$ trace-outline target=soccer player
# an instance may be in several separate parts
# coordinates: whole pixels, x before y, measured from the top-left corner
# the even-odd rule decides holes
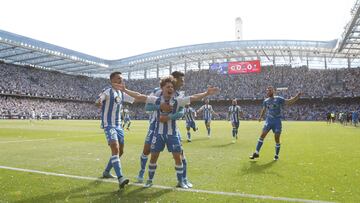
[[[359,115],[357,111],[353,111],[352,114],[352,122],[355,127],[357,127],[357,126],[359,119]]]
[[[134,99],[128,95],[114,88],[114,85],[122,83],[122,72],[114,72],[110,74],[110,80],[112,87],[108,88],[101,93],[99,95],[95,103],[97,107],[101,107],[101,125],[104,130],[108,144],[111,150],[111,156],[105,169],[103,173],[103,178],[114,178],[110,173],[110,169],[114,168],[116,174],[119,182],[120,189],[129,183],[129,179],[124,177],[122,172],[120,158],[122,156],[124,147],[124,132],[121,125],[121,114],[123,102],[133,103]]]
[[[129,130],[130,130],[131,121],[130,117],[130,113],[128,109],[127,108],[123,108],[122,114],[122,118],[124,119],[122,127],[124,129],[126,125],[127,125],[126,129]]]
[[[196,116],[196,111],[188,105],[185,105],[184,114],[184,116],[186,121],[187,137],[187,141],[190,142],[191,142],[191,137],[190,128],[192,128],[194,132],[195,131],[199,128],[196,127],[195,119],[194,119],[197,115]]]
[[[151,187],[153,183],[153,180],[157,166],[157,160],[161,151],[165,148],[165,144],[169,152],[172,152],[175,163],[175,168],[178,182],[177,186],[183,188],[188,188],[183,179],[183,164],[181,158],[182,147],[181,146],[181,142],[177,131],[176,120],[172,120],[165,116],[164,117],[165,112],[162,112],[161,109],[157,110],[155,134],[154,134],[151,145],[151,155],[149,167],[149,178],[144,187]],[[172,97],[175,92],[174,87],[175,81],[172,76],[167,76],[169,77],[162,78],[160,82],[160,87],[162,90],[162,94],[160,97],[152,96],[148,96],[126,89],[124,84],[118,85],[117,84],[117,88],[122,91],[135,98],[136,101],[150,103],[157,105],[166,102],[171,105],[172,109],[171,113],[176,113],[179,107],[183,107],[191,102],[200,100],[205,97],[215,94],[220,90],[214,87],[209,87],[207,91],[205,92],[186,97]]]
[[[203,117],[204,119],[208,137],[210,138],[211,134],[211,130],[210,126],[213,114],[218,116],[219,115],[215,112],[214,112],[212,107],[209,103],[209,99],[206,99],[205,101],[205,105],[204,105],[197,111],[197,115],[198,114],[202,112],[203,112]]]
[[[327,124],[329,124],[331,123],[331,112],[329,112],[326,114]]]
[[[335,123],[335,112],[332,112],[331,115],[331,122],[334,123]]]
[[[279,159],[280,145],[280,137],[282,129],[281,118],[281,110],[284,104],[290,105],[297,101],[302,93],[298,93],[296,96],[289,99],[285,99],[279,96],[275,96],[275,89],[270,85],[267,89],[267,97],[263,103],[263,107],[260,114],[259,123],[266,112],[266,118],[262,133],[259,138],[257,143],[256,150],[249,158],[254,159],[259,157],[259,153],[262,146],[265,138],[269,131],[272,130],[275,135],[275,143],[276,141],[274,161]]]
[[[31,112],[30,123],[33,121],[35,121],[36,117],[36,113],[34,108]]]
[[[155,125],[157,113],[160,109],[165,112],[172,112],[171,106],[167,103],[161,103],[160,105],[146,104],[146,111],[154,113],[150,117],[150,124],[148,132],[146,136],[142,154],[140,157],[140,170],[136,178],[138,183],[142,183],[144,179],[144,175],[147,161],[150,153],[150,148],[153,137],[155,133],[155,129],[156,125]],[[184,84],[184,73],[177,71],[175,71],[170,74],[175,78],[175,85],[174,83],[175,92],[173,96],[177,97],[181,96],[182,98],[184,93],[179,91]],[[189,188],[193,187],[192,183],[188,180],[187,175],[187,161],[184,153],[182,149],[181,156],[183,167],[183,181]],[[182,117],[184,113],[183,107],[179,107],[178,111],[175,114],[171,113],[167,115],[163,115],[164,119],[166,117],[172,120],[176,120]],[[162,89],[158,87],[149,95],[158,97],[162,96]],[[181,142],[181,136],[179,131],[177,131],[177,135]]]
[[[228,120],[231,121],[232,127],[232,135],[234,140],[231,142],[235,143],[235,142],[238,138],[238,130],[240,123],[240,116],[244,115],[243,114],[242,110],[241,110],[240,106],[237,105],[237,101],[238,100],[234,99],[232,101],[232,106],[229,107],[228,114]]]

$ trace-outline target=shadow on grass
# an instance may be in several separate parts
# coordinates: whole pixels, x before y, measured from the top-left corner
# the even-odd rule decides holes
[[[234,143],[230,142],[231,143],[226,143],[217,145],[213,145],[210,147],[219,148],[226,147],[232,145],[234,145]]]
[[[273,166],[277,161],[274,161],[274,160],[264,164],[259,164],[258,162],[254,161],[249,161],[249,164],[251,165],[246,165],[242,168],[242,172],[245,174],[254,173],[262,173]]]
[[[125,189],[118,190],[118,184],[111,184],[114,186],[114,190],[108,191],[104,191],[109,187],[104,187],[105,189],[98,187],[105,182],[99,181],[92,181],[87,185],[82,187],[74,188],[64,191],[51,193],[18,201],[16,201],[17,203],[40,202],[104,202],[144,202],[153,200],[158,198],[165,194],[173,191],[172,189],[168,189],[146,188],[132,185],[128,185]]]
[[[189,143],[194,142],[208,140],[210,139],[208,137],[204,137],[192,136],[192,141]],[[185,139],[183,142],[186,143],[187,143]]]

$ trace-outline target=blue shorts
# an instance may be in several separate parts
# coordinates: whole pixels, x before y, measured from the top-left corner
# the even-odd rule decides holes
[[[191,128],[195,129],[196,127],[196,125],[194,121],[189,121],[191,122],[186,122],[186,128]]]
[[[240,122],[235,122],[231,121],[233,127],[238,128],[239,128]]]
[[[117,141],[121,144],[124,144],[124,132],[122,128],[118,127],[109,127],[109,126],[104,129],[104,132],[106,136],[107,142],[109,143],[113,141]]]
[[[130,122],[132,120],[129,118],[125,118],[124,121],[124,123]]]
[[[354,119],[356,120],[352,120],[352,123],[357,124],[358,123],[358,119]]]
[[[166,145],[169,152],[173,152],[178,153],[182,152],[181,142],[179,137],[178,134],[174,136],[175,135],[164,135],[158,134],[154,136],[153,135],[151,146],[151,152],[161,152],[164,150],[165,146]]]
[[[145,144],[147,144],[151,145],[152,141],[155,131],[155,122],[151,122],[149,127],[148,132],[145,139]]]
[[[272,130],[274,134],[280,134],[282,130],[282,126],[281,119],[279,118],[275,118],[273,119],[266,119],[265,122],[263,129],[263,131],[268,131]]]

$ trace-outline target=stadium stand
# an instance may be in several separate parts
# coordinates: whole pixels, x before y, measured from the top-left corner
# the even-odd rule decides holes
[[[221,87],[222,93],[211,98],[214,110],[220,113],[220,119],[225,119],[231,98],[237,98],[245,113],[245,119],[257,119],[266,86],[271,85],[278,87],[288,87],[287,91],[280,91],[279,94],[285,97],[290,97],[300,90],[304,93],[300,102],[286,109],[284,115],[285,119],[296,120],[326,120],[326,112],[340,112],[359,111],[360,87],[358,80],[360,76],[360,68],[322,69],[310,69],[306,67],[292,68],[288,66],[280,66],[276,67],[266,66],[260,74],[226,75],[219,75],[208,70],[190,71],[186,73],[184,90],[187,95],[205,90],[207,84]],[[107,79],[70,75],[54,71],[44,70],[32,67],[1,63],[0,72],[3,77],[0,83],[1,118],[29,118],[33,108],[37,115],[41,114],[46,118],[51,114],[53,118],[94,119],[100,118],[99,111],[95,107],[93,102],[100,91],[109,84]],[[139,79],[126,81],[127,86],[137,91],[148,94],[153,88],[158,86],[158,79]],[[142,104],[130,105],[130,111],[134,113],[133,119],[146,119],[147,117]],[[197,103],[194,107],[199,108],[202,103]]]

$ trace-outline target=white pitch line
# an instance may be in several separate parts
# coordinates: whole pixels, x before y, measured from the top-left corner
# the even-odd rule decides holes
[[[57,137],[50,138],[38,139],[22,140],[16,140],[4,141],[0,141],[0,144],[11,143],[17,143],[26,142],[41,141],[45,141],[58,139],[65,138],[73,138],[86,137],[99,136],[97,135],[89,135],[87,136],[73,136]]]
[[[264,199],[280,201],[294,202],[313,203],[335,203],[333,202],[317,200],[313,200],[296,198],[281,197],[277,197],[265,195],[248,194],[242,193],[230,192],[214,191],[195,189],[184,189],[166,186],[157,185],[153,185],[152,188],[157,188],[162,189],[179,191],[183,192],[187,192],[200,193],[220,195],[231,196],[236,196],[248,198],[259,199]],[[118,181],[113,179],[101,179],[101,178],[81,176],[64,174],[34,170],[28,169],[17,168],[5,166],[0,166],[0,169],[4,169],[16,171],[26,172],[55,176],[70,178],[77,179],[97,181],[105,182],[109,182],[118,184]],[[143,185],[144,184],[134,183],[130,183],[130,185],[133,185],[142,187]]]

